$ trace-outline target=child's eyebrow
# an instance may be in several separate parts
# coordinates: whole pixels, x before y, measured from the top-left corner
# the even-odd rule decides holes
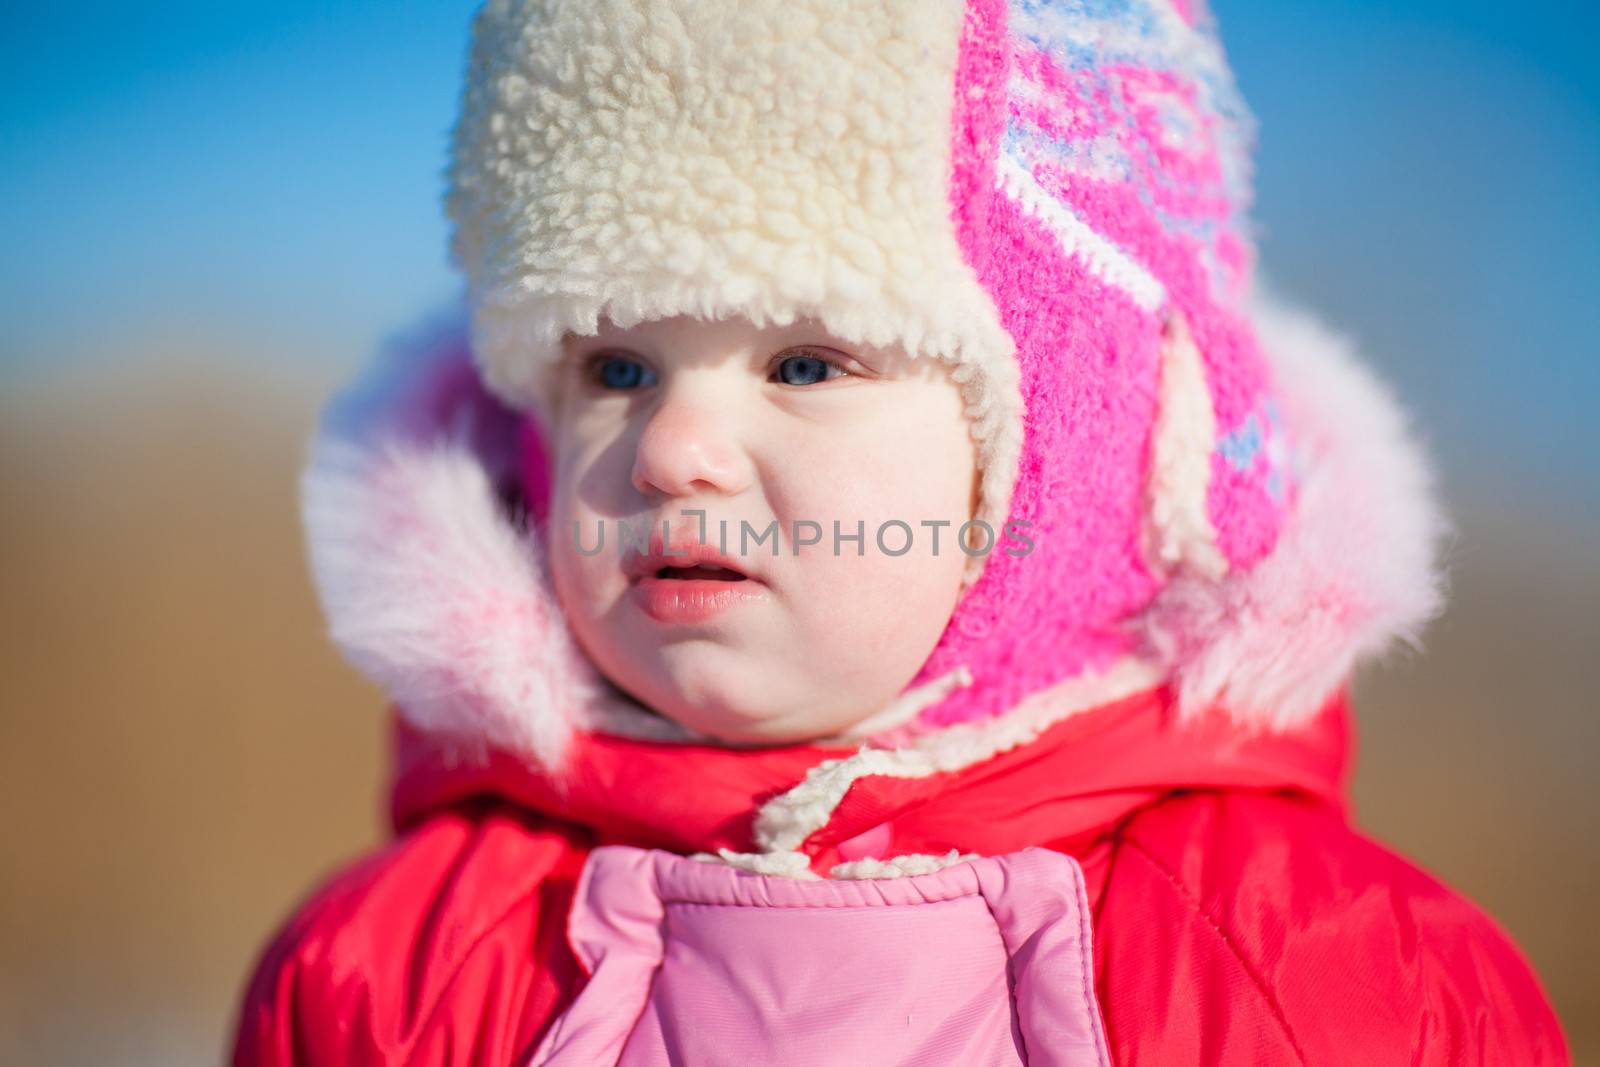
[[[595,335],[569,335],[561,341],[560,350],[562,359],[569,359],[608,347],[626,347],[619,346],[613,341],[603,339]]]

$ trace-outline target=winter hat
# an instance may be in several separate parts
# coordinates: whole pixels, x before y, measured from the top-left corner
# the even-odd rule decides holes
[[[1281,395],[1274,364],[1257,339],[1248,223],[1250,121],[1225,63],[1211,15],[1198,0],[881,0],[490,0],[478,13],[447,188],[453,256],[466,277],[470,347],[408,377],[411,399],[387,402],[400,362],[391,358],[330,411],[306,490],[314,563],[336,635],[354,660],[391,688],[414,723],[509,744],[553,762],[574,727],[674,736],[675,725],[627,708],[576,651],[538,560],[540,531],[463,518],[507,467],[524,461],[523,493],[541,492],[539,428],[554,407],[548,374],[564,333],[681,314],[782,324],[811,315],[841,338],[946,361],[962,390],[982,468],[979,514],[996,532],[1025,521],[1032,551],[974,555],[965,592],[939,643],[898,701],[863,725],[874,745],[1002,716],[1038,719],[1171,680],[1184,715],[1217,705],[1251,726],[1285,728],[1312,716],[1357,658],[1434,611],[1427,476],[1380,387],[1332,385],[1372,409],[1371,439],[1394,444],[1382,473],[1330,451],[1333,433],[1306,397]],[[395,440],[427,409],[485,387],[454,449],[459,470],[405,471]],[[1351,480],[1378,481],[1367,502],[1394,514],[1347,516]],[[437,580],[424,610],[415,599],[419,572]],[[1344,554],[1397,552],[1392,568]],[[378,569],[368,552],[416,554]],[[505,441],[520,432],[526,455],[508,460]],[[416,545],[395,534],[431,523]],[[414,577],[403,592],[391,580],[406,565]]]
[[[607,0],[601,3],[489,2],[478,15],[447,196],[455,258],[468,277],[475,345],[489,385],[511,404],[548,414],[552,400],[546,376],[564,332],[593,333],[602,312],[621,324],[680,314],[784,323],[811,314],[846,341],[901,345],[913,354],[946,360],[962,389],[982,468],[979,515],[999,537],[1008,516],[1030,520],[1038,556],[1012,563],[997,549],[970,556],[969,580],[991,564],[999,571],[959,622],[992,629],[1002,603],[1049,624],[1078,670],[1129,647],[1112,626],[1149,600],[1174,564],[1214,574],[1253,563],[1273,541],[1291,486],[1264,366],[1237,306],[1250,272],[1240,221],[1247,196],[1243,114],[1208,18],[1159,0],[1118,4],[804,0]],[[1173,395],[1163,439],[1151,442],[1163,380]],[[1025,572],[1032,592],[1053,595],[1012,600]]]

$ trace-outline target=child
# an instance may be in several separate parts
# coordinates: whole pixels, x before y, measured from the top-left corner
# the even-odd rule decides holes
[[[1508,938],[1476,907],[1347,824],[1349,673],[1437,613],[1439,517],[1426,463],[1392,397],[1345,345],[1309,319],[1253,294],[1247,222],[1249,122],[1199,0],[729,0],[491,0],[478,15],[447,195],[467,307],[387,351],[326,411],[303,487],[312,563],[334,640],[394,703],[393,841],[332,877],[301,905],[260,959],[237,1021],[235,1064],[650,1064],[1565,1063],[1565,1041],[1535,977]]]

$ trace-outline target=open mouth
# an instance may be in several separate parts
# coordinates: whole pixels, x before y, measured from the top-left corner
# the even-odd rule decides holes
[[[691,567],[661,567],[655,573],[655,577],[661,579],[736,581],[746,580],[747,576],[733,570],[719,566],[698,565]]]

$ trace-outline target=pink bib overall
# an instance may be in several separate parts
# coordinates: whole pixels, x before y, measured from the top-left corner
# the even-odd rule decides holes
[[[1040,847],[974,860],[918,876],[865,880],[804,880],[761,874],[660,850],[614,845],[596,848],[581,871],[567,935],[590,980],[534,1053],[529,1067],[818,1065],[1104,1067],[1110,1059],[1093,990],[1089,911],[1081,870],[1072,858]]]

